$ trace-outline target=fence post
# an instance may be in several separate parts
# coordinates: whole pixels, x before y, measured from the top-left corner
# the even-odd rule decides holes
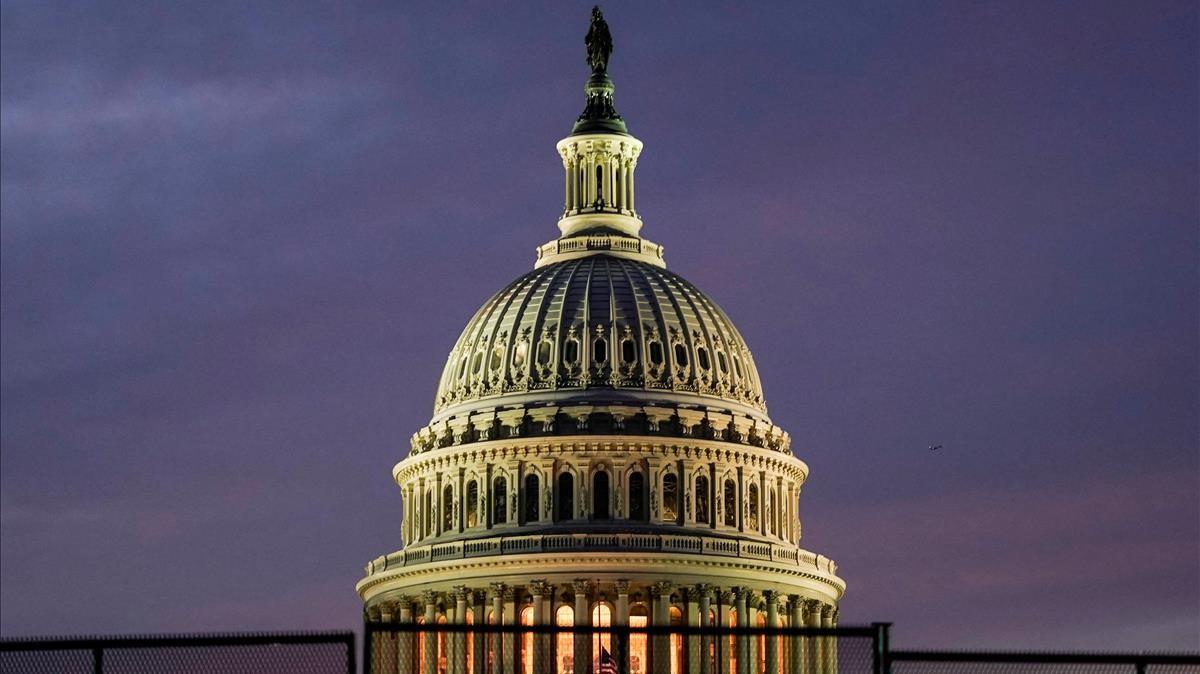
[[[1135,664],[1136,674],[1147,674],[1147,663],[1144,661],[1137,661]]]
[[[874,674],[890,674],[891,669],[890,664],[890,655],[889,632],[891,623],[872,623],[875,633],[873,639],[874,644],[873,665]]]
[[[93,674],[103,674],[104,669],[103,658],[103,647],[97,646],[92,649],[93,659]]]
[[[356,670],[355,635],[351,633],[346,636],[346,650],[347,674],[357,674]]]
[[[373,670],[373,638],[371,626],[372,622],[368,618],[364,620],[362,657],[363,663],[363,674],[372,674]],[[353,665],[351,665],[351,672],[353,672]],[[354,651],[352,646],[351,651]]]

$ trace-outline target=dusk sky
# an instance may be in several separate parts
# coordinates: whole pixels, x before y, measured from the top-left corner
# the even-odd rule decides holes
[[[666,246],[667,266],[710,294],[734,320],[755,353],[771,415],[812,470],[802,501],[805,547],[833,557],[850,588],[840,607],[843,625],[892,620],[899,646],[1157,650],[1200,648],[1200,22],[1195,2],[607,3],[617,108],[644,144],[637,196],[647,237]],[[533,267],[534,247],[556,235],[563,177],[555,147],[582,109],[589,3],[206,3],[3,3],[0,16],[2,388],[0,630],[3,635],[356,628],[362,617],[354,586],[369,559],[399,547],[400,497],[389,472],[429,417],[444,358],[472,314],[492,293]]]

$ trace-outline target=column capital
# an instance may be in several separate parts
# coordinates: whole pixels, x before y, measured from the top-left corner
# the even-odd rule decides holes
[[[734,599],[734,591],[727,589],[723,589],[717,593],[721,605],[728,607]]]
[[[502,591],[502,595],[503,600],[508,601],[514,601],[516,594],[516,588],[513,586],[506,586]]]
[[[545,579],[536,579],[529,581],[528,586],[531,594],[535,597],[545,597],[549,591],[552,593],[552,589],[548,584]]]
[[[831,619],[834,626],[836,627],[840,611],[838,607],[834,607],[831,614]]]
[[[453,587],[453,593],[457,601],[467,601],[472,593],[471,589],[464,585],[459,585]]]
[[[507,587],[505,583],[501,582],[491,582],[489,593],[492,598],[502,598]]]
[[[616,591],[618,595],[628,595],[630,586],[630,582],[629,579],[617,579],[615,582]]]
[[[421,592],[421,598],[426,607],[436,604],[438,593],[431,589],[427,589]]]
[[[734,595],[735,601],[741,602],[745,602],[749,600],[751,594],[749,588],[742,586],[732,586],[729,591]]]
[[[794,607],[802,607],[802,602],[803,600],[801,596],[797,594],[788,595],[789,606]]]
[[[781,596],[779,592],[772,590],[765,590],[763,594],[764,601],[768,607],[773,605],[778,606]]]
[[[674,584],[669,581],[657,581],[651,587],[651,595],[655,597],[669,597],[671,593],[675,588]]]
[[[826,604],[822,603],[820,607],[820,611],[823,617],[832,617],[835,610],[834,606],[830,604]]]
[[[704,583],[695,585],[695,591],[699,597],[706,597],[710,600],[714,598],[715,593],[715,589],[712,584]]]
[[[471,599],[473,603],[481,603],[485,602],[487,598],[487,594],[486,590],[480,589],[475,589],[471,591]]]
[[[572,581],[571,585],[576,595],[588,596],[590,592],[592,584],[588,579],[577,578]]]
[[[381,618],[381,610],[379,606],[370,606],[366,608],[366,612],[367,618],[369,622],[378,622]]]

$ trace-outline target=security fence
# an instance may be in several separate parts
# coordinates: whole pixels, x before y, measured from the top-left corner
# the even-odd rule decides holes
[[[395,674],[881,674],[886,671],[886,625],[826,628],[765,628],[654,626],[639,627],[619,626],[588,627],[390,623],[368,622],[364,628],[364,672]]]
[[[889,652],[890,674],[1200,674],[1200,655],[1061,653],[1009,652],[904,651]]]
[[[270,672],[282,672],[302,674],[356,674],[355,636],[352,632],[317,633],[146,636],[56,639],[0,639],[0,674],[260,674]]]
[[[1200,655],[914,651],[889,649],[887,623],[861,627],[811,628],[655,627],[572,627],[504,625],[431,625],[367,622],[364,626],[363,674],[1007,674],[1200,674]],[[255,674],[279,672],[293,674],[355,674],[356,666],[355,634],[349,632],[303,633],[0,640],[0,674],[118,674]]]

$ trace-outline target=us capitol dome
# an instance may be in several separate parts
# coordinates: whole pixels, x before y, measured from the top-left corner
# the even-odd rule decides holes
[[[369,621],[585,625],[834,626],[845,585],[831,559],[802,548],[799,500],[810,469],[792,453],[789,435],[770,420],[754,356],[730,319],[710,297],[666,267],[662,246],[643,237],[635,186],[642,145],[616,111],[607,66],[612,40],[597,9],[587,41],[592,74],[585,87],[586,106],[569,135],[555,146],[564,168],[564,202],[558,237],[538,247],[533,268],[493,295],[471,318],[446,358],[429,423],[412,435],[410,452],[392,471],[403,498],[402,549],[372,560],[357,587]],[[597,657],[574,647],[556,650],[554,671],[567,671],[573,659]],[[448,655],[440,652],[428,662],[441,671]],[[638,658],[636,642],[630,657],[644,669],[650,653]],[[464,662],[459,672],[482,671]]]

